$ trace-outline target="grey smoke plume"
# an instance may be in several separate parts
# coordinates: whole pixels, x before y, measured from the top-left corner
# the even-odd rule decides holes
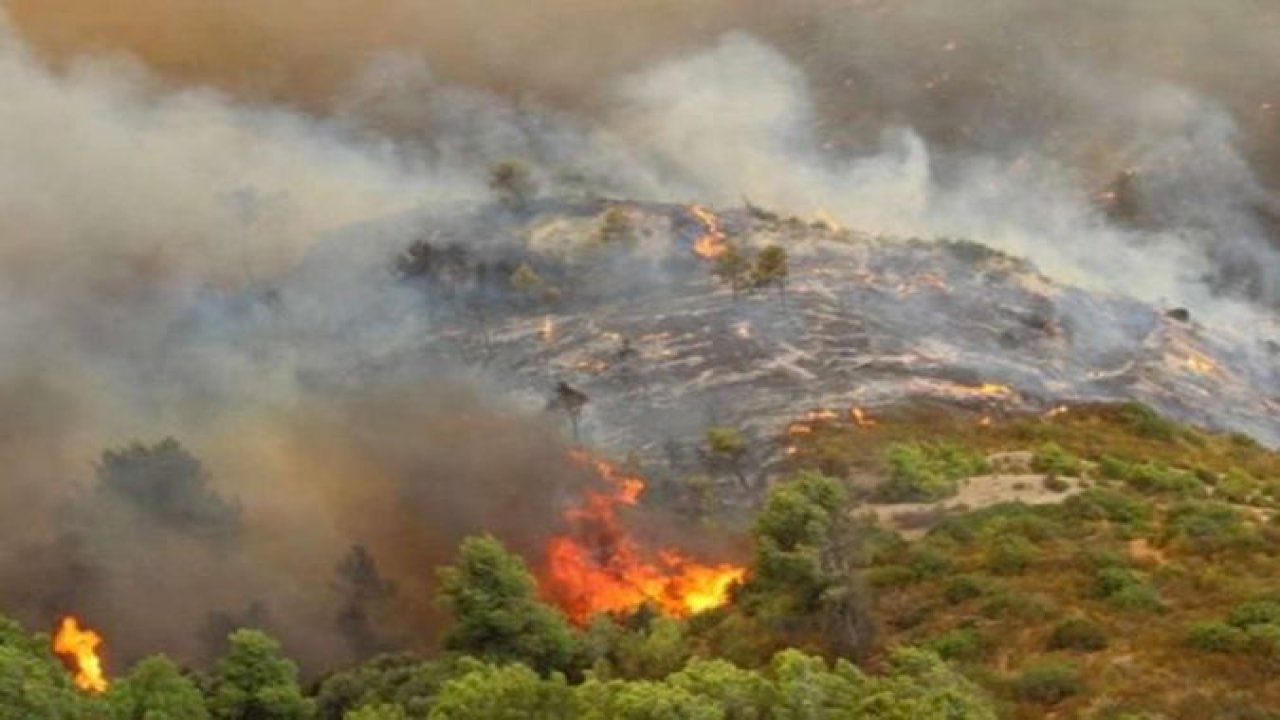
[[[1280,64],[1280,9],[1249,2],[1028,2],[1009,0],[887,2],[468,2],[305,0],[289,3],[5,0],[11,19],[0,36],[0,450],[0,607],[39,624],[63,609],[90,613],[124,656],[163,648],[198,659],[200,630],[213,617],[262,619],[311,660],[332,660],[347,651],[334,619],[349,611],[350,593],[326,593],[340,561],[358,544],[397,590],[379,633],[425,642],[431,637],[430,571],[466,532],[498,528],[516,547],[534,547],[579,477],[564,461],[562,432],[488,390],[481,372],[420,363],[414,351],[431,315],[420,296],[392,282],[386,269],[413,225],[484,202],[486,166],[505,157],[528,157],[544,185],[650,199],[762,205],[808,217],[823,212],[852,227],[891,235],[965,236],[1031,257],[1048,273],[1076,283],[1194,307],[1227,323],[1267,316],[1280,300],[1276,183],[1280,181],[1280,100],[1266,71]],[[101,505],[94,466],[105,450],[172,436],[200,460],[208,492],[239,508],[232,537],[214,543],[173,528],[165,514],[130,515]],[[1106,195],[1129,170],[1122,198]]]

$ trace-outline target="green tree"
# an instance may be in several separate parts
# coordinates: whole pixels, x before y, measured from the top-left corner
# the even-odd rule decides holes
[[[507,551],[496,538],[486,535],[463,539],[456,563],[439,571],[441,585],[439,601],[455,620],[443,639],[447,649],[495,662],[523,662],[543,673],[571,668],[577,651],[578,642],[574,632],[560,613],[538,600],[535,582],[521,558]]]
[[[715,699],[697,695],[679,686],[657,681],[614,681],[604,682],[592,679],[577,688],[577,693],[583,712],[579,717],[585,720],[723,720],[726,715]]]
[[[346,670],[329,675],[320,685],[316,694],[317,714],[321,720],[343,720],[349,712],[360,708],[392,705],[401,708],[413,718],[424,718],[441,686],[454,675],[453,663],[447,659],[426,660],[407,654],[379,655]]]
[[[694,695],[711,699],[724,710],[726,720],[754,720],[772,717],[770,710],[781,702],[780,693],[772,681],[760,673],[742,669],[724,660],[707,660],[698,659],[691,661],[684,669],[667,677],[667,683]]]
[[[398,705],[390,704],[380,704],[367,706],[350,712],[344,715],[342,720],[411,720],[411,716]]]
[[[683,667],[690,656],[691,650],[681,622],[670,618],[655,615],[642,627],[616,635],[612,643],[612,666],[621,677],[632,679],[661,679]]]
[[[858,653],[867,647],[873,633],[865,596],[856,580],[855,569],[862,555],[853,523],[847,512],[847,491],[838,480],[806,470],[773,487],[753,528],[757,546],[755,573],[744,589],[747,604],[759,606],[761,612],[791,627],[805,627],[837,652]]]
[[[429,720],[569,720],[584,717],[574,697],[574,690],[568,686],[563,675],[554,672],[549,679],[544,679],[522,664],[495,665],[468,658],[461,661],[461,673],[443,686],[428,716]]]
[[[209,717],[201,691],[191,679],[183,674],[173,662],[164,656],[153,656],[138,663],[128,676],[115,682],[107,693],[107,700],[114,720],[204,720]]]
[[[52,657],[16,645],[0,644],[0,720],[34,720],[47,718],[51,720],[81,720],[101,716],[91,713],[91,702],[80,695],[72,686],[65,672]]]
[[[538,191],[538,186],[532,172],[526,164],[517,160],[506,160],[493,165],[489,172],[489,187],[495,194],[499,202],[510,210],[519,211],[526,209],[529,203]]]
[[[298,684],[298,667],[282,655],[279,643],[261,631],[242,629],[231,634],[227,654],[218,661],[214,670],[208,704],[212,717],[218,720],[297,720],[312,717],[312,703],[304,698]]]
[[[735,299],[746,284],[747,278],[751,270],[751,261],[738,250],[736,246],[731,244],[726,246],[725,251],[717,257],[712,268],[712,274],[722,282],[730,286]]]
[[[789,265],[788,256],[784,248],[778,245],[768,245],[759,252],[750,274],[751,286],[758,288],[773,286],[778,288],[780,297],[785,303],[785,294],[786,284],[789,274]]]

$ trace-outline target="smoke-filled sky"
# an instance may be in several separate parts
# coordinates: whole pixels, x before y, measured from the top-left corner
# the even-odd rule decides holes
[[[9,17],[0,26],[0,571],[0,608],[40,623],[62,603],[95,614],[128,653],[160,648],[198,657],[195,627],[211,612],[234,614],[263,601],[288,643],[313,660],[341,657],[340,638],[311,632],[340,602],[325,594],[334,567],[352,542],[367,545],[422,619],[432,570],[464,532],[500,526],[517,546],[542,533],[576,474],[564,466],[557,429],[492,393],[462,369],[385,362],[411,350],[420,299],[376,279],[389,247],[346,229],[386,217],[470,207],[486,200],[485,168],[504,157],[525,157],[549,186],[571,170],[610,194],[646,199],[761,205],[807,217],[823,211],[852,227],[895,235],[967,236],[1027,256],[1057,278],[1164,304],[1186,304],[1229,322],[1280,306],[1280,5],[1264,0],[801,0],[546,0],[542,2],[439,0],[117,0],[0,0]],[[243,525],[231,547],[211,547],[126,519],[85,524],[96,506],[95,465],[101,450],[172,435],[203,462],[212,491],[241,505]],[[300,271],[296,267],[318,241],[343,244],[350,265]],[[256,298],[267,283],[281,291],[285,310]],[[1128,170],[1122,214],[1107,197]]]

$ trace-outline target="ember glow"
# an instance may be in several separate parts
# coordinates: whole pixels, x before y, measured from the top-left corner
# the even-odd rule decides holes
[[[694,242],[693,251],[704,259],[714,259],[718,258],[728,251],[725,236],[720,227],[719,218],[709,209],[699,205],[693,205],[689,207],[689,211],[703,226],[703,233]]]
[[[87,628],[81,628],[78,619],[69,615],[62,620],[53,641],[54,652],[67,658],[75,670],[74,681],[77,687],[87,692],[98,693],[106,692],[108,685],[98,651],[104,640],[99,634]]]
[[[861,407],[855,406],[850,409],[850,418],[858,427],[863,428],[871,427],[877,425],[877,421],[873,418]]]
[[[581,502],[564,512],[568,531],[548,541],[546,567],[542,579],[542,592],[576,622],[583,623],[595,614],[631,611],[647,603],[672,616],[685,616],[721,606],[729,601],[731,588],[745,578],[746,568],[729,564],[702,564],[678,549],[664,548],[650,551],[630,534],[619,511],[626,506],[636,505],[645,488],[644,479],[626,474],[608,462],[577,452],[573,459],[595,468],[603,487],[588,490]]]

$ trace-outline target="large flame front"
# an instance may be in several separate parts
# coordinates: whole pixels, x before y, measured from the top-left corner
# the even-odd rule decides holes
[[[706,259],[717,259],[728,251],[725,235],[720,226],[719,218],[710,210],[699,205],[693,205],[689,207],[689,212],[703,225],[703,233],[694,242],[693,248],[695,253]]]
[[[594,466],[605,488],[588,490],[582,502],[564,512],[569,531],[550,540],[547,549],[547,565],[542,581],[544,594],[580,624],[597,614],[633,610],[647,603],[672,616],[685,616],[727,604],[731,587],[745,578],[746,568],[729,564],[703,565],[679,550],[665,548],[649,554],[625,528],[618,511],[622,506],[635,505],[646,487],[643,479],[625,474],[608,462],[577,452],[574,459]]]
[[[75,669],[74,682],[82,690],[95,693],[101,693],[106,691],[108,684],[98,652],[103,640],[99,634],[87,628],[81,628],[78,619],[69,615],[62,620],[53,641],[54,653],[67,657]]]

